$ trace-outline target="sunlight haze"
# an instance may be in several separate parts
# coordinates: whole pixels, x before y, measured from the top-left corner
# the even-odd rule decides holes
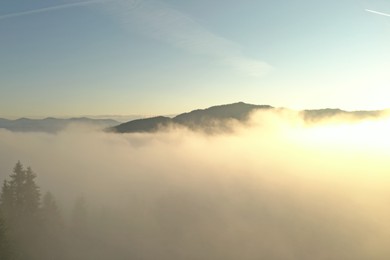
[[[390,0],[384,0],[111,0],[0,0],[0,260],[326,260],[389,260],[390,254]]]
[[[108,114],[173,114],[211,105],[241,101],[302,109],[331,107],[352,110],[368,110],[388,108],[390,56],[390,21],[388,17],[371,13],[365,9],[390,13],[390,4],[384,0],[308,1],[196,1],[114,0],[88,1],[40,0],[29,2],[18,0],[5,0],[0,3],[0,65],[2,69],[0,73],[0,117],[97,115]]]

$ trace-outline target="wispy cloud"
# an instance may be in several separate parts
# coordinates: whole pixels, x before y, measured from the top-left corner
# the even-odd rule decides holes
[[[368,9],[365,9],[365,11],[376,14],[384,16],[390,17],[390,14],[385,13],[372,10]]]
[[[233,42],[210,31],[188,15],[159,1],[129,0],[89,0],[85,1],[65,4],[49,7],[14,13],[0,15],[0,20],[29,15],[94,4],[97,3],[102,3],[101,7],[122,23],[125,27],[139,32],[147,36],[175,47],[183,49],[190,53],[208,56],[251,76],[261,76],[266,74],[273,68],[269,64],[263,61],[245,56],[242,52],[240,46]]]
[[[114,17],[118,18],[125,27],[139,32],[147,36],[175,47],[183,49],[190,53],[203,55],[211,57],[223,63],[252,76],[261,76],[267,73],[271,70],[272,66],[263,61],[245,56],[242,52],[240,46],[233,42],[223,37],[212,32],[186,14],[161,2],[136,0],[132,1],[124,0],[114,0],[105,5],[105,9],[111,13]]]
[[[91,4],[106,1],[104,0],[92,0],[88,1],[78,2],[59,5],[43,8],[36,9],[27,11],[13,13],[0,15],[0,20],[17,17],[34,14],[47,12],[64,9],[81,6],[89,5]]]

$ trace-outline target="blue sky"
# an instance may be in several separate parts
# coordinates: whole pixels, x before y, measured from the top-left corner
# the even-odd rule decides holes
[[[350,110],[357,109],[378,109],[390,107],[390,16],[390,2],[386,0],[334,0],[324,1],[302,0],[244,0],[240,1],[172,0],[159,1],[139,0],[74,1],[44,0],[29,1],[19,0],[1,0],[0,8],[0,117],[36,116],[55,116],[143,114],[147,115],[172,114],[213,105],[240,101],[301,109],[312,108],[337,107]],[[366,9],[383,13],[369,13]]]

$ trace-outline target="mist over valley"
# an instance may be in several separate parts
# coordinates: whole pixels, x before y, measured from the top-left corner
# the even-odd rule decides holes
[[[390,260],[390,72],[390,1],[382,0],[273,1],[135,0],[0,0],[0,260],[379,260]]]
[[[34,246],[52,245],[44,250],[26,249],[37,259],[257,259],[386,259],[390,254],[387,244],[390,233],[388,222],[390,215],[389,159],[390,144],[386,138],[390,125],[389,119],[384,112],[346,112],[339,110],[297,111],[237,103],[192,112],[174,117],[183,120],[171,125],[160,125],[151,132],[119,133],[76,124],[54,133],[0,130],[0,179],[8,179],[17,160],[37,173],[36,183],[42,196],[48,191],[55,197],[62,224],[53,234],[34,240]],[[77,221],[77,204],[82,213]]]

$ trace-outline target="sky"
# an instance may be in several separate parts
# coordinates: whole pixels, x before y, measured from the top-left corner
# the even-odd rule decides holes
[[[296,1],[278,0],[207,1],[203,0],[88,0],[84,1],[66,0],[1,0],[0,5],[0,118],[93,115],[151,115],[174,114],[214,105],[231,103],[239,101],[298,109],[335,107],[350,110],[369,110],[390,108],[390,4],[389,0],[332,0],[326,1],[300,0]]]

